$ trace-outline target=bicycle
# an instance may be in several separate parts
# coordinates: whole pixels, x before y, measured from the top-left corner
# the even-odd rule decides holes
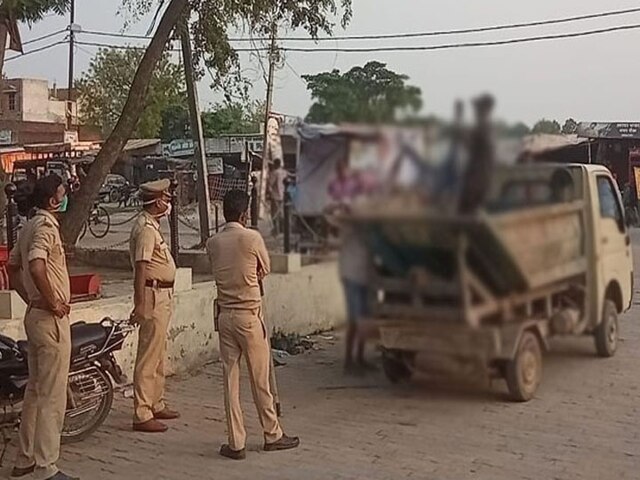
[[[98,238],[99,239],[105,237],[109,232],[111,224],[110,216],[107,210],[103,207],[96,203],[95,203],[86,222],[84,223],[79,239],[81,239],[85,236],[88,229],[94,238]]]

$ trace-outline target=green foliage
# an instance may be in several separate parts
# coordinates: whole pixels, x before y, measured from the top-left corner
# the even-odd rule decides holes
[[[76,83],[79,95],[81,122],[98,127],[105,136],[111,132],[123,110],[134,75],[144,52],[136,49],[101,49],[92,60],[88,69]],[[165,54],[158,63],[150,81],[144,108],[132,138],[154,138],[159,136],[169,110],[173,111],[186,102],[183,68],[171,62],[168,54]]]
[[[240,69],[238,53],[229,41],[229,33],[239,31],[257,36],[267,37],[275,30],[304,30],[312,37],[317,37],[319,33],[330,35],[338,21],[344,28],[350,20],[352,13],[351,6],[352,0],[189,0],[190,11],[198,13],[190,17],[190,31],[192,39],[195,65],[200,65],[201,60],[213,75],[213,87],[235,93],[239,87],[244,91],[246,84]],[[161,0],[123,0],[123,7],[136,19],[159,7]],[[202,75],[202,69],[198,73]]]
[[[30,25],[38,21],[43,19],[46,14],[51,13],[62,15],[68,10],[70,4],[70,0],[2,0],[0,7],[0,15],[5,15]]]
[[[211,137],[222,134],[235,134],[256,133],[260,132],[261,125],[264,121],[265,110],[263,102],[253,102],[248,104],[244,104],[239,102],[219,104],[214,105],[212,109],[202,114],[203,128],[206,137]]]
[[[496,121],[496,131],[502,136],[509,138],[521,138],[531,133],[531,129],[527,125],[522,122],[518,122],[514,124],[510,124],[506,122],[502,121]]]
[[[561,127],[559,123],[555,120],[549,120],[543,118],[536,123],[533,128],[531,133],[538,134],[538,133],[545,134],[561,134]]]
[[[578,122],[577,122],[572,118],[568,118],[565,122],[562,128],[562,133],[565,134],[573,134],[577,133],[578,126]]]
[[[258,133],[264,120],[265,110],[263,102],[228,102],[216,104],[201,114],[204,137],[209,138],[224,134],[241,134]],[[174,105],[163,112],[163,122],[160,136],[164,142],[191,137],[190,120],[188,106],[184,105]]]
[[[190,118],[187,103],[183,104],[177,104],[167,107],[162,113],[162,124],[160,134],[162,141],[167,143],[175,139],[183,139],[191,137],[190,128]]]
[[[421,91],[418,87],[406,85],[407,76],[388,70],[383,62],[372,61],[361,67],[355,67],[343,74],[338,70],[312,75],[303,76],[315,102],[311,107],[307,117],[308,121],[319,123],[362,122],[392,122],[398,120],[398,116],[414,113],[422,107]]]

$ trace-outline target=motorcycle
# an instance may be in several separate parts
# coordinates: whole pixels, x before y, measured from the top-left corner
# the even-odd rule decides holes
[[[67,406],[61,439],[63,443],[74,443],[87,438],[101,426],[110,412],[115,392],[122,392],[129,397],[132,391],[125,375],[115,359],[114,352],[121,350],[127,336],[135,330],[135,326],[129,321],[115,321],[105,317],[100,323],[91,324],[80,322],[71,325],[71,360],[67,388]],[[28,378],[28,341],[17,341],[0,334],[0,429],[5,437],[7,431],[19,427],[21,410]]]

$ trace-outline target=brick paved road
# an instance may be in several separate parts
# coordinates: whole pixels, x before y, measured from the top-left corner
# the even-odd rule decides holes
[[[130,433],[130,403],[119,401],[103,429],[83,444],[64,448],[62,466],[86,479],[144,480],[149,479],[280,479],[287,480],[362,479],[435,479],[530,480],[640,479],[640,323],[637,318],[640,307],[636,307],[621,320],[623,342],[615,358],[604,360],[596,358],[591,340],[585,338],[553,343],[556,351],[545,357],[545,377],[536,399],[524,405],[504,402],[505,387],[498,381],[493,388],[426,384],[391,389],[379,375],[360,380],[348,380],[341,376],[339,343],[323,341],[321,350],[290,359],[288,365],[278,370],[286,417],[282,420],[288,433],[302,435],[302,447],[295,452],[259,453],[261,441],[256,417],[245,386],[250,452],[246,462],[232,462],[215,454],[224,435],[220,366],[211,364],[195,377],[172,380],[169,385],[170,399],[184,413],[169,432],[159,437]]]

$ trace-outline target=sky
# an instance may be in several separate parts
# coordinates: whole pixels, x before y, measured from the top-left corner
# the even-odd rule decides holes
[[[480,93],[492,92],[497,98],[497,116],[511,122],[522,121],[531,124],[541,118],[554,118],[561,122],[570,116],[580,121],[640,121],[638,94],[640,29],[579,38],[502,46],[421,52],[347,53],[314,52],[308,53],[287,52],[285,65],[276,73],[273,110],[291,115],[304,116],[312,102],[300,75],[322,72],[336,68],[344,71],[372,60],[384,61],[390,69],[409,76],[409,83],[422,88],[424,107],[422,113],[450,117],[455,98],[468,100]],[[637,0],[539,0],[532,2],[505,0],[353,0],[354,18],[346,30],[336,27],[336,35],[383,34],[480,27],[499,24],[534,21],[637,7]],[[321,42],[320,47],[343,47],[395,45],[427,45],[465,41],[501,40],[524,36],[565,33],[629,24],[640,24],[640,12],[628,15],[590,20],[561,25],[534,27],[512,31],[403,40]],[[5,66],[6,76],[44,78],[63,87],[67,84],[68,45],[59,45],[46,51],[9,61]],[[119,14],[121,0],[76,0],[76,22],[85,30],[121,32],[126,19]],[[23,26],[23,42],[64,28],[68,23],[68,18],[51,16],[30,28]],[[256,60],[245,55],[240,58],[253,81],[253,96],[264,99],[265,89]],[[87,67],[96,47],[82,46],[75,50],[76,73],[79,77]],[[199,85],[200,102],[204,108],[219,98],[206,77]],[[146,34],[152,19],[148,16],[127,28],[126,33]],[[81,41],[108,42],[123,44],[128,42],[83,34],[78,35]],[[25,51],[64,39],[64,34],[27,45]]]

